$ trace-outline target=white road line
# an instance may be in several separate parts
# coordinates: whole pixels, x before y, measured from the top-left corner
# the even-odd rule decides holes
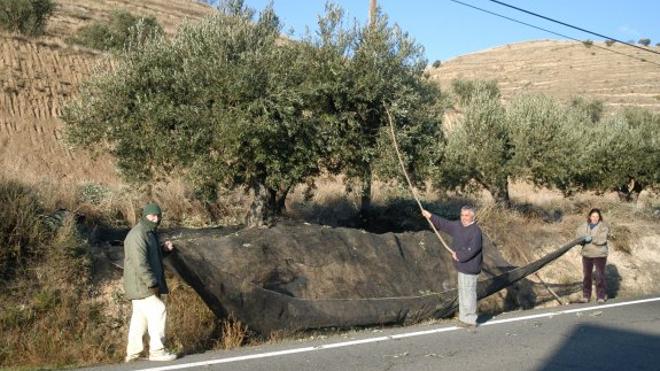
[[[230,363],[256,359],[266,358],[329,349],[346,347],[365,344],[433,334],[458,330],[460,327],[452,326],[429,330],[396,334],[389,336],[385,336],[342,342],[333,343],[310,347],[305,347],[240,356],[231,357],[197,362],[141,369],[143,371],[164,371],[207,366],[218,364]],[[480,327],[542,318],[553,317],[565,314],[570,314],[587,311],[596,310],[601,310],[618,307],[660,301],[660,297],[656,297],[646,299],[608,304],[565,310],[556,311],[527,316],[496,320],[492,320],[480,325]]]

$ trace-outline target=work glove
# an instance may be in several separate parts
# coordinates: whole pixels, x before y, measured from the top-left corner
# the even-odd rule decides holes
[[[584,242],[589,243],[592,241],[592,237],[590,235],[586,235],[584,238]]]

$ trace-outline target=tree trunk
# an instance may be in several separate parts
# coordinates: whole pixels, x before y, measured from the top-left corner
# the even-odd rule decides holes
[[[363,220],[366,219],[369,210],[371,206],[371,197],[372,179],[372,175],[370,170],[365,172],[365,173],[362,179],[361,198],[361,202],[360,215]]]
[[[640,194],[643,189],[643,184],[642,184],[634,178],[631,177],[628,183],[620,186],[617,191],[618,196],[621,201],[630,202],[636,202]]]
[[[270,225],[274,222],[274,218],[282,215],[282,211],[284,210],[286,198],[289,192],[290,188],[282,188],[278,190],[267,188],[262,184],[257,184],[251,187],[251,192],[253,199],[246,221],[247,227],[257,227]]]
[[[482,183],[489,192],[497,204],[500,204],[508,208],[512,205],[511,204],[508,187],[508,178],[498,182],[498,184],[484,184]]]
[[[274,216],[281,216],[284,209],[285,205],[286,198],[289,192],[290,188],[283,187],[278,190],[273,189],[269,189],[270,198],[269,203],[269,208]]]
[[[247,228],[264,226],[269,224],[271,217],[269,214],[268,209],[270,201],[270,196],[268,191],[264,185],[260,183],[251,186],[251,194],[253,198],[246,220]]]

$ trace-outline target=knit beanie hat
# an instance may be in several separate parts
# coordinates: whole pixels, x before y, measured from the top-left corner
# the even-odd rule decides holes
[[[148,203],[143,209],[143,217],[145,217],[148,215],[157,215],[162,218],[162,211],[158,204],[157,204],[153,202],[152,203]]]

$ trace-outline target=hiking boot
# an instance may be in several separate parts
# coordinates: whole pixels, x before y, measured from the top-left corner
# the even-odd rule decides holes
[[[170,353],[164,350],[162,350],[150,354],[148,359],[150,360],[148,361],[172,361],[177,359],[177,355],[174,353]]]
[[[135,354],[131,355],[127,355],[125,358],[125,362],[127,363],[131,362],[136,361],[139,359],[140,355],[138,354]]]
[[[600,304],[604,304],[606,301],[607,300],[603,298],[599,298],[598,300],[597,298],[597,303]]]

